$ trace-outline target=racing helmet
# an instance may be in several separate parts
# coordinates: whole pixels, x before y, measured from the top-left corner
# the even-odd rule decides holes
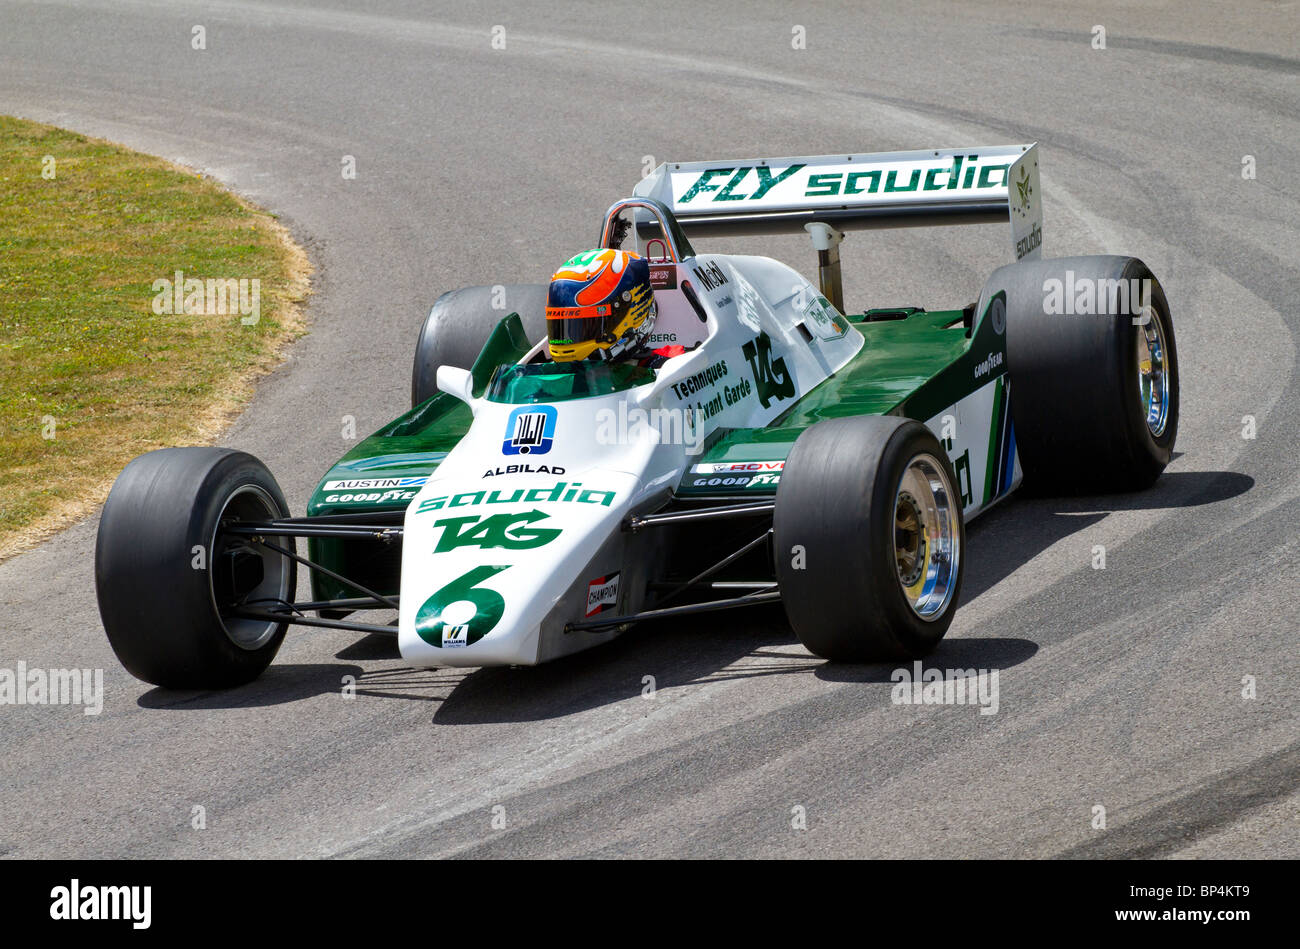
[[[647,260],[635,253],[614,249],[595,249],[578,254],[568,260],[554,273],[549,286],[546,311],[550,356],[555,363],[590,359],[608,361],[642,349],[652,331],[657,313]]]

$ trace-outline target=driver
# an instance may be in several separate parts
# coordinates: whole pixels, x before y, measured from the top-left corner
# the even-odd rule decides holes
[[[685,351],[682,346],[669,346],[653,351],[648,349],[648,341],[654,326],[657,310],[647,260],[634,253],[615,249],[595,249],[578,254],[567,261],[554,273],[549,286],[546,312],[550,356],[554,362],[636,360],[642,365],[655,368],[666,360]]]

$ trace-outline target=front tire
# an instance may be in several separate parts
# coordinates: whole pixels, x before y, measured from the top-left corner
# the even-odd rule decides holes
[[[103,508],[96,541],[95,580],[101,618],[112,649],[128,672],[148,683],[172,689],[228,688],[254,680],[271,663],[283,640],[287,624],[238,618],[228,615],[236,601],[264,611],[295,599],[296,562],[261,546],[247,546],[219,534],[219,526],[237,521],[256,521],[288,516],[288,507],[277,483],[262,463],[247,453],[218,448],[168,448],[144,454],[130,462],[116,481]],[[293,551],[293,538],[279,537],[273,542]]]
[[[892,416],[865,416],[824,421],[811,426],[797,440],[788,457],[778,487],[773,524],[777,580],[788,619],[803,645],[816,655],[835,661],[858,662],[919,658],[931,652],[946,633],[956,609],[964,564],[964,530],[960,497],[947,455],[934,435],[920,422]]]

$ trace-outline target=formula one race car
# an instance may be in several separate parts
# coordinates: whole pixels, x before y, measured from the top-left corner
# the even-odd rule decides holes
[[[811,652],[831,660],[864,661],[921,657],[942,639],[958,605],[965,561],[965,523],[1022,485],[1039,493],[1095,493],[1146,488],[1169,463],[1178,424],[1178,378],[1173,325],[1161,286],[1141,260],[1117,255],[1041,260],[1042,225],[1037,148],[1011,147],[663,165],[605,214],[599,247],[633,249],[649,261],[657,315],[654,342],[674,344],[663,363],[548,360],[545,284],[458,289],[437,299],[420,333],[413,375],[413,408],[357,445],[324,475],[303,517],[291,517],[276,481],[255,457],[218,447],[166,449],[139,456],[120,475],[103,510],[95,552],[98,601],[108,638],[126,669],[147,682],[169,687],[222,687],[252,680],[272,661],[290,623],[396,635],[402,657],[417,667],[535,664],[603,643],[641,620],[780,603],[796,635]],[[849,228],[1009,220],[1017,262],[995,270],[973,304],[936,313],[905,306],[844,313],[838,246]],[[772,258],[696,253],[687,237],[807,231],[818,254],[818,285]],[[363,610],[396,610],[397,626],[355,621]],[[311,598],[298,600],[296,566],[311,569]]]

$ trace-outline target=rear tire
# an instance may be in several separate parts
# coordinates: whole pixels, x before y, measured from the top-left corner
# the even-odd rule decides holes
[[[436,377],[438,367],[445,364],[469,370],[478,357],[492,330],[502,318],[515,311],[519,314],[528,339],[534,343],[546,335],[545,310],[548,287],[543,284],[468,287],[444,293],[434,304],[424,322],[417,342],[412,375],[412,406],[416,407],[437,392]]]
[[[1139,490],[1151,486],[1171,460],[1179,418],[1179,383],[1174,328],[1162,287],[1142,261],[1131,257],[1089,256],[1017,263],[995,270],[984,288],[979,313],[999,290],[1006,292],[1006,343],[1015,436],[1027,492],[1041,494],[1086,494]],[[1150,280],[1150,320],[1136,327],[1131,313],[1111,313],[1110,293],[1097,293],[1097,315],[1048,313],[1046,282],[1060,280],[1062,304],[1070,286],[1130,279]]]
[[[856,662],[918,658],[931,652],[946,633],[956,610],[965,558],[961,502],[948,458],[937,438],[920,422],[892,416],[865,416],[816,422],[799,437],[788,456],[777,490],[774,519],[776,573],[786,615],[802,643],[812,652],[829,660]]]
[[[219,524],[237,520],[254,521],[289,515],[281,489],[262,463],[247,453],[218,448],[167,448],[134,458],[117,479],[104,506],[96,538],[95,583],[101,618],[112,648],[127,671],[146,682],[172,689],[228,688],[254,680],[271,663],[283,640],[287,625],[222,616],[234,600],[259,600],[252,607],[271,610],[280,601],[293,601],[296,591],[296,562],[261,547],[257,556],[232,552],[237,545],[217,538]],[[293,550],[293,538],[276,538],[277,545]]]

